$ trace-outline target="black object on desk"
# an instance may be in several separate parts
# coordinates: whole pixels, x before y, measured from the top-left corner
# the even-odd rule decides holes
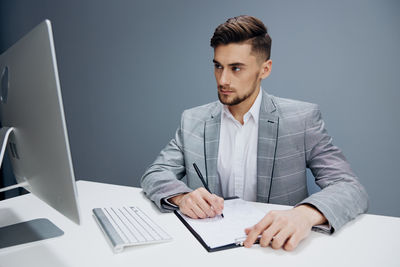
[[[215,252],[228,249],[239,247],[243,246],[243,242],[246,238],[238,237],[232,238],[233,242],[229,242],[222,245],[217,246],[213,246],[213,245],[207,242],[208,240],[203,238],[202,236],[203,232],[197,232],[192,226],[189,218],[181,213],[179,210],[174,210],[175,215],[179,218],[179,219],[200,243],[208,252]],[[238,200],[238,197],[228,197],[230,198],[225,198],[225,202],[226,201]],[[232,220],[232,216],[230,219],[224,219],[224,222],[229,222],[228,223]]]

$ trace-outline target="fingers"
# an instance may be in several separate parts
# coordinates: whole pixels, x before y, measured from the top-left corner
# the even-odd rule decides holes
[[[206,214],[207,216],[205,217],[216,217],[214,216],[219,215],[222,213],[223,205],[223,199],[217,196],[206,191],[207,192],[203,192],[204,194],[199,198],[197,203],[200,207]],[[222,201],[222,205],[219,200],[220,198]]]
[[[181,209],[180,209],[182,213],[183,213],[191,218],[195,219],[199,218],[196,214],[192,209],[185,210],[185,211]]]
[[[281,227],[279,224],[275,223],[273,223],[263,232],[260,241],[260,246],[265,247],[269,246],[270,245],[272,241],[274,241],[275,237],[279,231],[280,231]]]
[[[205,197],[205,199],[212,208],[216,214],[220,215],[222,213],[224,206],[224,199],[214,194],[206,194]]]
[[[190,217],[195,219],[208,217],[208,214],[212,215],[212,211],[211,207],[206,204],[204,200],[203,200],[193,191],[185,196],[180,203],[179,207],[181,211],[181,212]]]
[[[288,239],[292,236],[293,232],[294,229],[286,227],[286,228],[281,229],[278,233],[273,236],[273,239],[271,243],[271,247],[274,249],[278,249],[282,248]]]
[[[292,210],[282,211],[271,211],[258,223],[252,227],[244,229],[247,235],[247,239],[243,242],[245,247],[251,247],[260,236],[260,246],[265,247],[270,246],[274,249],[284,248],[286,250],[290,251],[296,248],[303,238],[304,239],[309,234],[311,227],[306,223],[308,218],[304,216],[300,216],[293,208]]]
[[[191,206],[191,210],[195,213],[198,218],[205,218],[209,216],[208,214],[209,214],[213,211],[210,208],[206,209],[201,207],[201,204],[199,207],[199,204],[195,203],[194,202]]]
[[[221,214],[223,209],[223,199],[215,195],[210,193],[203,188],[198,188],[190,193],[186,194],[180,203],[179,207],[181,211],[186,215],[192,218],[201,218],[214,217],[218,214]]]
[[[284,246],[284,249],[288,251],[291,251],[295,249],[298,245],[302,239],[302,238],[298,237],[300,236],[296,234],[293,234],[287,241]]]
[[[268,213],[261,221],[252,227],[250,228],[245,229],[247,236],[246,240],[244,242],[244,246],[247,247],[251,247],[255,242],[259,236],[260,235],[264,232],[265,229],[269,228],[272,222],[272,218]]]

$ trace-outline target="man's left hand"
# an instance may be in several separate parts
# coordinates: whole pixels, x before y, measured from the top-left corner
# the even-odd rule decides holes
[[[244,230],[247,235],[247,238],[244,243],[244,247],[251,247],[260,235],[260,246],[265,247],[271,245],[272,248],[277,249],[283,248],[286,250],[290,251],[296,248],[300,242],[302,240],[308,236],[313,226],[325,223],[326,219],[318,210],[311,206],[307,205],[301,205],[290,210],[276,211],[271,211],[258,223],[252,227]]]

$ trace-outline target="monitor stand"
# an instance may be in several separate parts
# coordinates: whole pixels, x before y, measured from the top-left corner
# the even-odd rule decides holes
[[[0,249],[12,246],[33,242],[47,239],[63,235],[65,233],[55,225],[49,220],[44,218],[39,218],[41,219],[36,219],[11,225],[0,227]],[[4,156],[5,150],[9,140],[10,135],[14,131],[14,127],[4,127],[0,129],[0,165],[1,167]],[[28,182],[27,181],[8,187],[0,188],[0,192],[6,191],[21,187],[25,187],[29,186]],[[10,147],[12,153],[16,153],[15,148]]]

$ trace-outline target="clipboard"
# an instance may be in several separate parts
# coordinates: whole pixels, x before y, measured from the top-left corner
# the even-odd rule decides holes
[[[250,227],[259,222],[263,218],[266,213],[260,210],[250,202],[242,200],[236,197],[225,199],[224,218],[217,216],[215,218],[199,219],[192,219],[182,214],[178,209],[173,212],[192,234],[208,252],[214,252],[239,247],[243,246],[243,240],[246,236],[244,232],[245,228]]]

